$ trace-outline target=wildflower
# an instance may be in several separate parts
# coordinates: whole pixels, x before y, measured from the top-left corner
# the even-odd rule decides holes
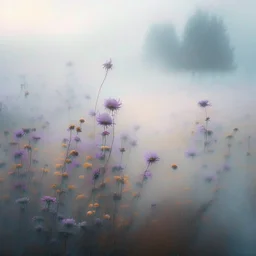
[[[110,147],[108,146],[102,146],[100,147],[102,151],[110,151]]]
[[[96,112],[94,110],[90,110],[89,113],[90,116],[95,117],[96,116]]]
[[[113,121],[110,115],[106,113],[102,113],[104,114],[100,114],[97,118],[97,120],[98,124],[106,128],[108,128],[108,127],[113,125]]]
[[[25,205],[27,205],[29,201],[29,198],[27,197],[24,197],[17,199],[16,202],[17,203],[24,206]]]
[[[88,208],[93,208],[94,206],[92,203],[88,205]]]
[[[103,160],[101,161],[105,160],[106,156],[104,153],[101,152],[96,154],[96,159],[101,160]]]
[[[84,168],[87,169],[91,169],[92,168],[92,164],[88,162],[85,162],[83,165]]]
[[[234,128],[233,131],[234,132],[238,132],[240,130],[238,128]]]
[[[96,208],[98,208],[100,206],[99,203],[94,203],[93,207]]]
[[[93,178],[91,178],[95,181],[99,178],[100,174],[100,170],[98,169],[94,171],[93,174]]]
[[[179,167],[175,164],[172,164],[171,166],[173,170],[175,170]]]
[[[44,167],[45,168],[41,168],[41,170],[44,174],[49,173],[49,169]]]
[[[102,220],[100,218],[96,218],[95,221],[95,225],[99,227],[102,226]]]
[[[117,172],[125,170],[123,169],[125,168],[120,165],[116,165],[112,167],[112,172]]]
[[[63,172],[65,173],[62,173],[62,178],[68,178],[69,176],[67,172]]]
[[[58,186],[57,184],[53,184],[52,183],[51,188],[55,190],[56,188],[57,190]]]
[[[81,142],[81,141],[80,137],[76,136],[75,135],[74,141],[77,143]]]
[[[109,214],[104,214],[103,217],[105,220],[110,220],[110,218],[111,218]]]
[[[195,150],[191,149],[189,151],[188,149],[185,153],[186,156],[189,157],[194,158],[197,154]]]
[[[85,119],[84,118],[80,118],[79,121],[80,123],[84,123],[85,121]]]
[[[91,156],[86,156],[86,160],[88,161],[93,159],[93,157]]]
[[[92,216],[94,214],[93,211],[87,211],[87,216]]]
[[[67,144],[69,141],[69,139],[65,138],[62,140],[62,143]]]
[[[102,137],[105,137],[109,135],[110,133],[108,131],[104,131],[101,133]]]
[[[84,175],[80,175],[79,178],[80,179],[84,179],[86,177]]]
[[[72,160],[69,158],[68,157],[65,161],[66,164],[68,164],[72,163]]]
[[[57,170],[64,168],[63,167],[63,165],[61,164],[56,164],[55,166]]]
[[[159,161],[160,159],[156,153],[150,153],[146,154],[145,158],[147,163],[149,164],[147,165],[150,165]]]
[[[75,129],[75,125],[70,125],[68,129],[70,131],[74,130]]]
[[[68,190],[70,190],[71,191],[76,189],[77,188],[73,185],[68,185]]]
[[[20,151],[16,151],[14,154],[14,158],[16,159],[20,159],[23,155],[24,154],[23,151],[19,150]]]
[[[113,68],[112,60],[110,59],[111,60],[107,61],[103,64],[103,68],[107,70],[105,71],[107,71]]]
[[[41,199],[41,201],[47,203],[45,204],[49,205],[53,203],[56,203],[56,198],[55,197],[47,196],[43,196]]]
[[[76,200],[81,200],[86,198],[84,194],[79,194],[78,196],[77,194]]]
[[[88,225],[86,221],[85,221],[78,223],[78,227],[83,230],[85,230],[86,229]]]
[[[76,131],[77,133],[81,133],[82,131],[81,127],[76,127]]]
[[[207,100],[202,100],[198,102],[198,105],[203,108],[210,106],[211,106],[210,102]]]
[[[21,164],[16,164],[15,167],[15,169],[22,169],[23,165]]]
[[[71,150],[69,154],[70,156],[77,157],[79,155],[78,151],[74,150]]]
[[[104,105],[106,109],[112,112],[118,111],[121,107],[122,103],[121,104],[120,100],[118,100],[110,98],[110,99],[105,100],[105,101]]]
[[[21,138],[23,137],[24,133],[21,129],[19,132],[18,130],[15,134],[16,138],[20,139]]]
[[[137,193],[133,193],[133,198],[136,199],[140,198],[140,193],[138,191]]]
[[[26,151],[31,151],[32,149],[32,147],[30,145],[26,144],[25,146],[24,144],[24,149],[28,150]]]
[[[32,136],[32,140],[36,143],[42,138],[38,136]]]
[[[54,171],[54,176],[62,176],[62,173],[58,171],[56,171],[55,173]]]
[[[152,178],[152,173],[148,170],[146,170],[143,175],[143,180],[148,180],[146,179]]]
[[[75,220],[70,218],[70,220],[68,217],[67,219],[63,219],[62,222],[62,223],[66,228],[70,228],[69,229],[74,227],[75,225],[76,227],[76,223]]]

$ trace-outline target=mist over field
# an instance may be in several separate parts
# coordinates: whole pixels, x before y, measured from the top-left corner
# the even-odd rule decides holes
[[[210,0],[153,0],[127,1],[119,0],[99,1],[0,0],[0,170],[0,255],[164,255],[190,255],[217,256],[256,255],[255,196],[256,192],[255,157],[255,73],[256,41],[254,8],[256,4],[251,0],[216,1]],[[168,66],[159,65],[154,56],[150,61],[145,56],[148,32],[154,24],[173,24],[181,41],[187,20],[199,9],[218,16],[223,19],[234,53],[235,69],[224,72],[196,72],[173,70]],[[104,112],[110,113],[113,123],[106,130],[110,132],[105,143],[102,134],[104,127],[97,119]],[[122,102],[121,107],[115,113],[110,111],[105,102],[109,98]],[[52,196],[55,200],[48,209],[40,200],[45,196]],[[59,217],[75,220],[72,232]],[[96,109],[96,118],[88,114],[95,106],[101,84],[103,84]],[[149,164],[149,158],[144,155],[151,152],[156,153],[158,159]],[[93,183],[94,172],[106,168]],[[69,128],[72,124],[82,129],[81,134]],[[42,216],[43,222],[31,221],[34,216]],[[29,197],[29,203],[20,203],[15,201]],[[113,171],[113,166],[123,166],[123,171]],[[22,149],[22,156],[18,158],[13,155]],[[100,151],[108,160],[99,160]],[[153,177],[144,177],[146,169]],[[72,156],[71,150],[77,151],[79,156]],[[198,103],[203,100],[209,100],[206,105]],[[121,196],[121,200],[115,198],[113,192]],[[17,132],[23,129],[22,136],[17,136]],[[138,143],[134,148],[130,143],[134,141]],[[68,179],[64,179],[63,173],[68,173]],[[56,168],[56,164],[62,164],[61,169]],[[75,143],[76,135],[81,141]],[[168,55],[168,48],[162,55]],[[27,134],[24,128],[31,128]],[[105,65],[113,64],[112,69]],[[126,133],[129,139],[123,139]],[[140,198],[135,197],[140,191]]]

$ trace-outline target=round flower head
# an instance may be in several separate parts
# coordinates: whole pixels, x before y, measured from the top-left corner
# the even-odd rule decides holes
[[[24,134],[24,131],[22,130],[20,130],[15,133],[16,138],[22,138]]]
[[[104,131],[101,133],[102,137],[105,137],[109,135],[110,133],[108,131]]]
[[[56,198],[55,197],[47,196],[43,196],[41,199],[42,201],[48,204],[55,203],[56,202]]]
[[[186,151],[185,154],[187,157],[194,158],[197,154],[195,150],[191,149],[190,149]]]
[[[95,117],[96,116],[96,112],[94,110],[90,110],[89,113],[90,116]]]
[[[111,60],[107,61],[103,64],[103,68],[107,71],[113,68],[112,60],[110,59]]]
[[[151,152],[151,153],[146,154],[145,158],[147,163],[150,165],[159,161],[160,159],[156,153]]]
[[[63,225],[67,228],[71,228],[75,226],[76,226],[76,224],[75,220],[70,218],[70,220],[68,217],[67,219],[63,219],[62,222]]]
[[[111,117],[108,113],[105,113],[98,115],[97,120],[98,124],[105,127],[106,128],[113,125],[113,121]]]
[[[149,180],[147,179],[152,178],[152,174],[151,171],[147,170],[143,173],[143,179],[145,180]]]
[[[105,101],[104,105],[106,109],[112,112],[117,111],[121,108],[122,103],[118,100],[110,98],[110,99],[105,100]]]
[[[198,102],[198,105],[203,108],[210,106],[211,106],[210,102],[207,100],[202,100]]]

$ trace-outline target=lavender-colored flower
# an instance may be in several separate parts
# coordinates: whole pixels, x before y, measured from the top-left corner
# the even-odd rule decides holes
[[[22,128],[23,133],[25,134],[29,134],[31,131],[31,129],[29,128]]]
[[[76,224],[75,220],[71,218],[66,218],[68,219],[64,219],[63,218],[62,223],[66,228],[72,228],[77,225]]]
[[[105,156],[106,157],[104,153],[102,152],[98,153],[96,153],[96,159],[104,161],[102,160],[105,160]]]
[[[81,142],[81,140],[79,136],[75,136],[74,139],[75,142],[77,143]]]
[[[156,153],[152,152],[148,153],[145,155],[145,159],[148,164],[150,165],[159,161],[160,159]]]
[[[107,71],[113,68],[112,60],[110,59],[111,60],[107,61],[103,64],[103,68]]]
[[[186,151],[185,154],[186,157],[194,158],[197,154],[195,150],[194,149],[190,149]]]
[[[15,133],[16,138],[22,138],[24,135],[24,131],[22,130],[20,130],[16,132]]]
[[[137,145],[137,140],[132,140],[131,139],[130,144],[132,147],[136,147]]]
[[[41,202],[42,201],[48,204],[49,206],[51,203],[55,203],[56,202],[56,198],[54,197],[48,196],[44,196],[41,198]]]
[[[210,102],[207,100],[202,100],[198,102],[198,105],[203,108],[210,106],[211,106]]]
[[[96,112],[94,110],[90,110],[89,113],[90,116],[95,117],[96,116]]]
[[[227,163],[226,162],[223,166],[223,171],[230,171],[231,170],[231,166]]]
[[[216,176],[213,174],[208,174],[206,175],[205,176],[205,181],[209,183],[210,183],[215,180],[216,180]]]
[[[110,99],[105,100],[105,101],[104,105],[107,110],[114,112],[114,111],[118,111],[121,107],[122,103],[121,104],[120,100],[118,100],[110,98]]]
[[[92,176],[93,181],[95,181],[99,178],[100,174],[100,170],[98,169],[94,171],[93,172],[93,178]]]
[[[109,132],[105,130],[106,131],[104,131],[101,133],[102,137],[105,137],[109,135],[110,133]]]
[[[125,170],[123,169],[125,168],[120,165],[116,165],[112,167],[112,172],[119,172]]]
[[[27,197],[23,197],[18,199],[17,198],[16,203],[17,203],[21,205],[25,205],[29,203],[29,198]]]
[[[67,143],[69,142],[69,139],[65,138],[63,138],[62,143],[66,144]]]
[[[15,159],[19,159],[23,156],[24,152],[20,150],[19,150],[14,153],[14,157]]]
[[[97,227],[101,227],[102,225],[103,224],[101,219],[100,218],[96,218],[95,220],[95,224]]]
[[[39,136],[32,136],[32,140],[36,143],[42,138]]]
[[[150,170],[146,170],[143,174],[143,179],[145,180],[149,180],[147,179],[152,178],[152,172]]]
[[[98,124],[104,126],[106,128],[113,125],[113,121],[111,117],[108,113],[105,113],[98,115],[97,120]]]

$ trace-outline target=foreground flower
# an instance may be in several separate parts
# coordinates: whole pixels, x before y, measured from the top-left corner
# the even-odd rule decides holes
[[[207,100],[202,100],[198,102],[198,105],[203,108],[210,106],[211,106],[210,102]]]
[[[40,199],[48,205],[52,204],[50,203],[55,203],[56,202],[56,198],[54,197],[48,196],[44,196]]]
[[[112,112],[118,111],[121,107],[122,103],[121,104],[120,100],[118,100],[110,98],[110,99],[105,100],[105,101],[104,105],[106,109]]]
[[[113,121],[111,117],[108,113],[104,113],[99,115],[98,114],[97,120],[98,124],[106,128],[108,128],[108,127],[113,125]]]
[[[63,225],[67,228],[74,228],[72,227],[76,226],[76,224],[75,220],[70,218],[70,220],[68,217],[67,219],[63,219],[62,222]]]
[[[151,152],[151,153],[146,154],[145,158],[147,163],[149,164],[147,165],[150,165],[159,161],[160,159],[156,153]]]

